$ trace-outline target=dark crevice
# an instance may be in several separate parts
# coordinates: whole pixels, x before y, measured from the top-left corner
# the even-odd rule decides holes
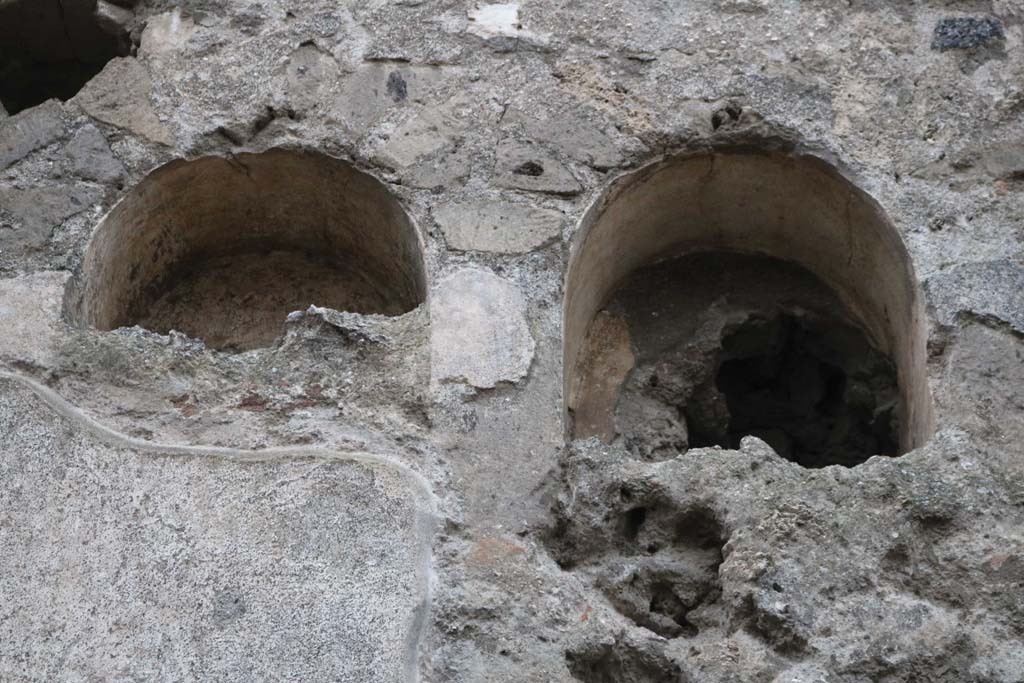
[[[715,375],[715,387],[725,400],[728,421],[708,422],[693,409],[686,412],[692,448],[715,445],[736,449],[744,436],[753,435],[765,440],[780,456],[809,468],[838,464],[852,467],[875,455],[896,456],[898,449],[895,426],[896,384],[895,368],[855,328],[784,314],[753,317],[723,338],[721,360]]]
[[[96,16],[96,0],[55,0],[48,2],[37,0],[21,0],[0,6],[0,103],[8,113],[14,114],[53,98],[64,101],[72,97],[113,58],[130,54],[131,40],[124,28],[111,28]]]
[[[845,309],[842,301],[821,279],[793,264],[760,256],[722,252],[704,252],[665,261],[636,270],[612,296],[589,334],[579,367],[584,374],[578,401],[585,418],[573,424],[576,438],[597,435],[607,441],[618,439],[633,456],[647,460],[668,460],[691,448],[738,448],[743,437],[754,436],[766,441],[780,456],[806,467],[855,466],[874,456],[898,456],[900,397],[896,367]]]

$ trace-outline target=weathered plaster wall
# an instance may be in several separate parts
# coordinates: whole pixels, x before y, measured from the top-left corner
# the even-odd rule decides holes
[[[1022,289],[1024,262],[1024,11],[1016,1],[756,0],[528,0],[504,6],[453,0],[142,0],[129,11],[100,1],[105,18],[133,40],[132,55],[113,59],[73,97],[0,117],[0,545],[0,678],[5,680],[690,681],[832,682],[1024,680],[1024,433]],[[934,438],[900,459],[876,458],[855,468],[802,469],[751,438],[738,450],[695,449],[655,464],[632,458],[620,444],[566,443],[563,421],[563,307],[569,246],[586,211],[619,176],[665,158],[732,146],[822,158],[879,205],[901,238],[924,298],[925,382],[934,403]],[[132,328],[101,332],[73,323],[88,245],[100,221],[154,170],[175,160],[257,153],[274,148],[308,150],[339,158],[383,182],[420,232],[427,304],[399,317],[360,315],[313,307],[288,317],[274,346],[236,354],[212,350],[193,338]],[[699,589],[682,628],[664,627],[660,614]]]

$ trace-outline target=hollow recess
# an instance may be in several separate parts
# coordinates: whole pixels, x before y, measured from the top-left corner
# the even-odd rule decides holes
[[[932,410],[925,377],[926,337],[922,300],[909,256],[899,235],[878,204],[831,165],[816,157],[738,148],[660,161],[618,180],[586,214],[572,244],[564,310],[564,389],[568,411],[566,428],[574,438],[621,439],[643,458],[669,457],[688,447],[715,445],[735,448],[746,433],[762,437],[784,456],[808,466],[855,465],[874,455],[897,455],[921,445],[932,433]]]
[[[83,85],[100,71],[111,58],[130,54],[130,38],[122,28],[102,19],[96,12],[97,0],[0,0],[0,104],[10,115],[53,98],[66,100],[74,96]]]
[[[277,149],[262,153],[171,162],[151,174],[116,206],[97,227],[85,255],[80,283],[68,308],[73,318],[102,330],[137,324],[163,334],[173,329],[204,340],[211,347],[227,350],[245,350],[269,345],[280,335],[287,313],[315,305],[364,314],[398,315],[412,310],[424,301],[426,286],[420,244],[416,230],[396,198],[379,181],[340,160],[316,153]]]

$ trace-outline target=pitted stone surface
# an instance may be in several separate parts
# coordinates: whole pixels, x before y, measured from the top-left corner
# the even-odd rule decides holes
[[[0,578],[0,678],[11,682],[49,680],[271,680],[394,682],[413,680],[426,583],[425,564],[429,509],[403,476],[385,467],[319,459],[253,462],[189,455],[148,454],[145,449],[106,444],[75,420],[59,417],[34,394],[10,381],[0,380],[0,473],[6,493],[0,498],[0,553],[5,559]]]
[[[523,378],[529,370],[536,345],[525,317],[525,302],[521,292],[511,283],[483,270],[468,267],[453,274],[439,284],[431,305],[431,374],[433,383],[463,382],[478,388],[492,388],[503,382],[515,382]]]

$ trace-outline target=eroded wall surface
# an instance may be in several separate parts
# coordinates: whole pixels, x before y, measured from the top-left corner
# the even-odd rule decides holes
[[[101,14],[100,29],[132,44],[75,93],[0,119],[0,680],[513,681],[1020,682],[1024,672],[1024,151],[1024,9],[1010,0],[946,2],[708,0],[697,2],[538,0],[496,4],[446,0],[222,0],[71,3]],[[619,436],[570,442],[565,426],[563,308],[569,252],[584,214],[619,176],[671,156],[709,154],[725,147],[824,160],[877,203],[906,247],[926,314],[926,381],[934,408],[934,437],[904,456],[811,470],[786,460],[759,439],[644,459]],[[76,316],[88,279],[86,249],[103,218],[153,171],[173,161],[223,156],[244,180],[246,155],[281,149],[324,153],[382,181],[414,225],[425,272],[425,304],[392,317],[311,306],[288,316],[272,344],[241,352],[136,327],[97,332]],[[608,351],[625,373],[629,351],[611,331]],[[19,37],[4,27],[4,51]]]

